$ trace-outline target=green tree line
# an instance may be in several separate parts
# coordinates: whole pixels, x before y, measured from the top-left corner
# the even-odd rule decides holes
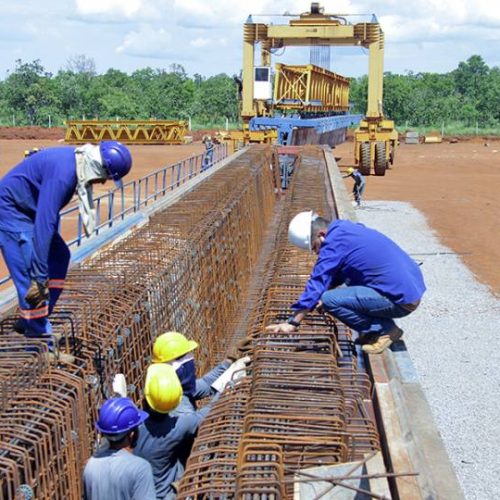
[[[70,59],[65,68],[54,74],[47,72],[39,60],[28,62],[17,60],[15,67],[0,84],[0,125],[49,125],[62,125],[66,119],[189,119],[203,126],[221,126],[226,119],[236,123],[239,113],[238,90],[233,77],[223,74],[206,78],[199,74],[189,77],[181,65],[175,64],[166,69],[143,68],[130,74],[111,68],[103,74],[96,74],[94,61],[81,54]],[[500,128],[500,68],[488,66],[480,56],[474,55],[451,72],[442,74],[409,72],[402,74],[384,73],[384,114],[395,121],[398,127],[438,127],[455,123],[467,127]],[[368,76],[351,80],[350,96],[354,112],[366,113]]]
[[[480,56],[474,55],[464,62],[460,62],[457,68],[450,72],[442,74],[432,73],[416,73],[410,72],[400,75],[387,72],[384,76],[384,99],[383,106],[385,115],[396,122],[397,126],[422,127],[438,127],[455,124],[464,127],[479,127],[483,129],[500,129],[500,68],[488,66]],[[366,109],[368,82],[368,77],[364,76],[350,82],[350,97],[356,112],[364,113]]]
[[[94,61],[84,56],[77,56],[68,61],[67,67],[54,75],[46,71],[39,59],[28,63],[17,59],[15,68],[0,84],[0,125],[34,125],[47,126],[50,118],[51,125],[62,125],[66,119],[187,119],[191,117],[193,121],[207,125],[216,124],[220,126],[227,119],[234,122],[238,119],[239,113],[237,89],[232,77],[222,74],[206,78],[197,74],[190,79],[181,65],[175,64],[168,69],[154,69],[149,67],[135,71],[130,75],[116,69],[110,69],[103,74],[96,74]]]

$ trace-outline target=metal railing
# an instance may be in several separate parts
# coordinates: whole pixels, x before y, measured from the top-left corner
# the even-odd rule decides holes
[[[94,207],[96,211],[96,226],[90,237],[99,234],[103,229],[112,227],[116,222],[125,220],[126,217],[139,211],[143,208],[156,201],[227,157],[228,152],[227,143],[215,146],[211,157],[204,152],[187,158],[169,166],[158,169],[143,177],[126,183],[120,188],[115,188],[102,195],[94,197]],[[80,246],[87,238],[84,230],[81,216],[79,213],[78,202],[61,211],[60,226],[66,232],[73,228],[76,235],[66,242],[69,247]],[[0,287],[10,281],[10,276],[0,278]],[[77,215],[76,228],[74,223],[68,221]],[[70,227],[66,227],[69,222]]]

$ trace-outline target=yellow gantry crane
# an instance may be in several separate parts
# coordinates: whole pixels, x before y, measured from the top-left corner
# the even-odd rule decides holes
[[[312,3],[310,11],[290,20],[288,24],[274,24],[254,23],[250,15],[244,26],[243,48],[242,109],[241,114],[243,121],[242,139],[248,142],[259,142],[255,135],[259,133],[250,130],[250,120],[255,117],[264,117],[272,115],[273,110],[271,68],[271,56],[274,51],[289,46],[315,46],[319,45],[342,46],[357,46],[366,48],[369,52],[368,85],[368,103],[366,115],[355,132],[355,161],[362,173],[369,174],[373,171],[377,175],[384,175],[387,167],[393,163],[395,150],[397,143],[397,135],[393,121],[385,119],[383,111],[383,74],[384,34],[374,15],[372,21],[352,24],[348,22],[345,16],[333,14],[325,14],[318,3]],[[260,66],[255,66],[255,47],[260,43]]]

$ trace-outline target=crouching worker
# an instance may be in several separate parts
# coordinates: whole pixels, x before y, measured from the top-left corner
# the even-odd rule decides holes
[[[87,463],[84,472],[84,499],[89,500],[153,500],[157,498],[155,491],[151,465],[144,459],[134,455],[132,451],[136,445],[139,435],[139,427],[148,417],[147,413],[138,409],[130,399],[125,397],[108,399],[99,410],[99,416],[96,427],[105,439],[103,444]]]
[[[218,392],[211,386],[225,371],[229,369],[232,363],[249,349],[250,340],[245,338],[233,349],[227,354],[226,359],[200,378],[196,379],[196,366],[193,351],[198,348],[198,343],[192,340],[188,340],[185,336],[177,332],[166,332],[158,337],[153,346],[153,363],[167,363],[173,366],[182,385],[183,395],[181,402],[175,412],[177,414],[196,411],[196,401],[212,396]]]
[[[211,402],[199,410],[175,416],[173,412],[180,402],[183,394],[182,387],[174,368],[167,364],[153,364],[148,369],[144,390],[145,398],[145,409],[150,416],[140,428],[139,439],[134,454],[147,460],[152,465],[157,498],[162,499],[175,499],[175,491],[173,483],[181,479],[192,444],[203,418],[208,414],[216,397],[212,398]]]
[[[407,316],[417,308],[426,289],[421,271],[416,262],[394,242],[386,236],[361,224],[343,220],[328,221],[309,210],[296,215],[289,224],[288,240],[300,248],[316,253],[318,258],[304,291],[296,303],[291,306],[293,313],[288,322],[269,326],[267,331],[289,333],[296,331],[306,314],[319,305],[326,311],[359,333],[364,353],[379,354],[402,337],[403,331],[395,324],[394,319]]]

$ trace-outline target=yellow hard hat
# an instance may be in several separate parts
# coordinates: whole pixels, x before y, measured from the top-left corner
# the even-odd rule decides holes
[[[30,150],[24,150],[24,157],[28,157],[30,154]]]
[[[166,332],[159,336],[155,341],[153,347],[153,363],[165,363],[178,358],[198,348],[198,343],[192,340],[188,340],[185,336],[177,332]]]
[[[146,377],[144,393],[149,407],[155,411],[161,413],[168,413],[177,407],[181,400],[183,393],[181,384],[175,370],[171,365],[165,364],[153,364],[148,368]]]
[[[350,176],[354,171],[354,168],[350,167],[349,167],[347,171]]]

